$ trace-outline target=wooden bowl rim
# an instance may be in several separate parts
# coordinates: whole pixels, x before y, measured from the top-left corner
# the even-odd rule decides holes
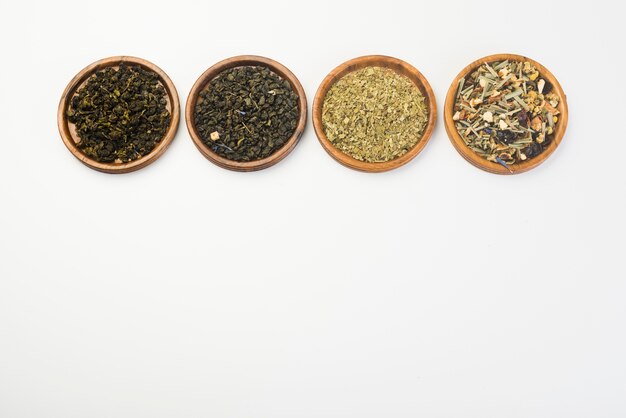
[[[568,109],[566,96],[556,77],[544,66],[538,62],[525,56],[507,53],[502,53],[486,56],[474,61],[465,67],[454,79],[447,93],[444,105],[444,125],[449,138],[454,147],[464,159],[476,167],[491,173],[507,175],[523,173],[536,167],[545,161],[556,149],[564,137],[568,121]],[[452,119],[456,93],[459,80],[469,74],[485,62],[508,60],[528,61],[537,67],[542,78],[547,79],[553,86],[554,91],[558,94],[561,100],[557,108],[560,112],[559,118],[553,140],[543,152],[534,158],[522,162],[509,165],[510,171],[498,163],[489,161],[472,151],[463,141]]]
[[[253,55],[241,55],[228,58],[218,62],[203,72],[194,84],[187,99],[185,113],[185,118],[188,131],[197,149],[211,162],[223,168],[235,171],[245,172],[261,170],[275,165],[291,153],[300,140],[305,129],[308,113],[306,94],[298,78],[284,65],[270,58]],[[222,72],[228,69],[243,66],[263,66],[268,68],[290,83],[298,95],[299,112],[299,119],[294,133],[282,147],[266,158],[247,162],[241,162],[230,160],[219,155],[205,145],[196,129],[194,113],[196,103],[201,92],[209,82]]]
[[[341,64],[331,71],[324,79],[317,90],[313,104],[313,124],[316,135],[320,143],[326,152],[338,162],[347,167],[358,171],[374,173],[392,170],[404,165],[416,157],[424,148],[428,142],[435,128],[437,119],[437,108],[435,95],[426,77],[416,68],[407,62],[394,57],[379,55],[368,55],[351,59]],[[409,78],[420,90],[425,97],[428,105],[429,117],[421,138],[417,144],[405,154],[398,158],[384,162],[370,162],[360,161],[344,153],[332,145],[324,131],[322,121],[322,109],[325,96],[334,83],[349,73],[370,66],[375,66],[387,68],[396,71],[395,67],[401,67],[410,74]]]
[[[101,172],[115,174],[127,173],[138,170],[156,161],[167,149],[176,135],[180,118],[180,106],[178,94],[174,84],[167,74],[160,68],[151,62],[141,58],[130,56],[114,56],[99,60],[89,65],[79,72],[70,82],[64,91],[59,104],[57,118],[57,125],[64,144],[77,159],[87,166]],[[71,99],[81,85],[96,72],[105,68],[120,65],[122,62],[140,66],[157,74],[167,93],[171,108],[171,121],[168,130],[157,146],[148,154],[136,160],[125,163],[105,163],[94,160],[83,153],[76,145],[70,132],[66,112]]]

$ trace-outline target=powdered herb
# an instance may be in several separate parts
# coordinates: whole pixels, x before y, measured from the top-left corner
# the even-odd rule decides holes
[[[423,94],[409,78],[384,67],[366,67],[349,73],[337,81],[328,91],[325,97],[322,110],[322,121],[324,132],[331,143],[339,150],[358,160],[368,162],[383,162],[395,159],[405,154],[419,142],[423,134],[428,118],[428,111]]]

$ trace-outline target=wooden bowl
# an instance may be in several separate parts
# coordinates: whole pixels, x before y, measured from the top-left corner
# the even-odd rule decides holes
[[[418,155],[426,145],[435,127],[437,116],[436,99],[428,81],[418,70],[409,64],[396,58],[385,56],[373,55],[356,58],[343,63],[330,72],[322,82],[318,89],[313,102],[313,125],[319,141],[328,154],[340,163],[347,167],[364,172],[383,172],[397,168],[407,163]],[[322,110],[325,96],[334,83],[349,73],[370,66],[374,66],[388,68],[409,78],[418,88],[424,96],[429,115],[422,137],[416,145],[405,154],[395,159],[384,162],[366,162],[358,160],[344,153],[332,145],[324,131],[322,121]]]
[[[194,143],[200,152],[210,161],[223,168],[231,170],[244,172],[261,170],[274,165],[287,156],[295,147],[299,141],[305,129],[307,117],[307,104],[305,92],[296,76],[287,68],[281,64],[271,59],[259,56],[245,55],[228,58],[219,62],[208,69],[200,76],[193,86],[187,100],[185,113],[186,125]],[[195,108],[200,94],[209,82],[222,72],[228,69],[243,66],[261,66],[266,67],[284,79],[288,81],[298,96],[299,117],[297,125],[293,134],[283,146],[271,155],[262,159],[245,162],[234,161],[223,157],[211,150],[202,140],[195,126]]]
[[[131,172],[142,168],[152,163],[164,153],[174,138],[178,127],[180,116],[180,107],[178,95],[175,86],[165,72],[151,62],[140,58],[125,56],[117,56],[100,60],[83,69],[70,81],[63,94],[59,104],[57,121],[60,134],[66,146],[76,158],[89,167],[102,172],[115,174]],[[171,114],[171,123],[165,135],[154,149],[148,154],[138,159],[125,163],[109,163],[99,162],[84,154],[77,146],[80,141],[74,125],[68,121],[67,112],[71,99],[94,73],[108,67],[118,67],[122,63],[136,65],[156,73],[167,94],[167,108]]]
[[[559,145],[564,135],[568,120],[568,111],[566,97],[558,81],[550,71],[538,62],[523,56],[512,54],[496,54],[487,56],[473,62],[463,69],[453,81],[448,91],[444,106],[444,121],[446,130],[451,142],[459,153],[469,162],[480,169],[497,174],[515,174],[527,171],[537,166],[547,159]],[[560,112],[559,119],[551,142],[542,153],[533,158],[521,162],[508,165],[510,171],[498,163],[489,161],[472,151],[465,143],[458,132],[453,119],[456,92],[460,79],[470,74],[483,64],[501,60],[524,61],[529,61],[538,68],[541,77],[552,83],[553,90],[561,99],[557,108]]]

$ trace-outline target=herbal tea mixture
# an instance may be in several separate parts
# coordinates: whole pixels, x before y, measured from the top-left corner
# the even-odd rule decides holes
[[[243,66],[225,70],[212,80],[200,94],[195,110],[195,126],[203,142],[219,155],[228,159],[241,162],[258,160],[268,157],[281,148],[294,133],[299,119],[298,96],[288,81],[283,79],[268,68],[261,66]]]
[[[77,134],[80,139],[76,146],[85,154],[98,162],[127,162],[135,160],[151,152],[164,137],[171,122],[171,115],[167,108],[167,94],[160,82],[157,74],[138,66],[128,66],[120,63],[119,69],[107,68],[93,74],[71,99],[67,114],[68,120],[75,125]]]
[[[401,75],[390,69],[379,67],[367,67],[350,73],[337,81],[328,91],[325,97],[322,110],[322,123],[325,134],[331,143],[342,152],[358,160],[368,162],[383,162],[395,159],[405,154],[418,143],[421,138],[428,119],[428,111],[424,97],[418,88],[408,77]]]
[[[553,91],[553,86],[543,78],[535,66],[528,62],[506,61],[485,63],[467,77],[460,80],[456,97],[453,120],[460,135],[468,147],[487,160],[499,163],[508,169],[508,165],[533,158],[540,154],[552,140],[559,113],[557,109],[560,99]]]

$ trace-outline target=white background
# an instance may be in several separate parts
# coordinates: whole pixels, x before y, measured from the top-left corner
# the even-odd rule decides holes
[[[626,293],[624,255],[626,227],[624,24],[616,2],[481,1],[379,2],[178,1],[0,1],[1,88],[0,239],[0,418],[198,417],[233,418],[380,417],[626,417]],[[301,79],[311,105],[317,87],[328,72],[343,61],[366,54],[388,54],[412,63],[429,79],[437,97],[440,119],[430,143],[413,162],[393,172],[373,175],[351,171],[332,160],[319,145],[310,122],[299,146],[279,165],[258,173],[232,173],[210,163],[194,148],[183,121],[172,145],[157,163],[135,173],[117,176],[98,173],[81,165],[63,145],[56,127],[57,102],[70,79],[91,62],[111,55],[134,55],[153,61],[173,78],[183,105],[194,80],[214,62],[239,54],[265,55],[283,63]],[[561,146],[542,166],[519,176],[498,176],[480,171],[461,159],[448,140],[441,119],[444,96],[455,75],[472,60],[497,52],[519,53],[537,59],[558,77],[568,97],[571,121]]]

